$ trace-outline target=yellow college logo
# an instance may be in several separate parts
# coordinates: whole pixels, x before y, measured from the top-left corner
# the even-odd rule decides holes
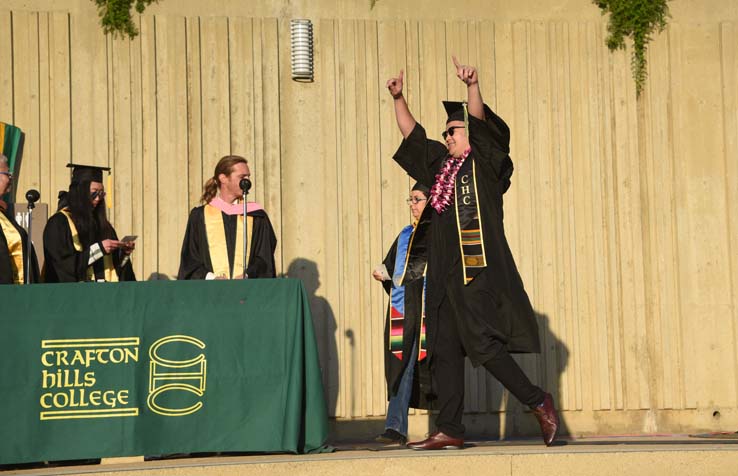
[[[206,388],[207,361],[204,354],[200,353],[189,360],[172,360],[162,357],[159,353],[160,349],[168,344],[177,343],[183,343],[190,344],[202,350],[206,347],[204,343],[198,339],[190,336],[180,335],[174,335],[160,338],[149,349],[150,362],[149,389],[147,403],[150,410],[158,414],[166,416],[184,416],[197,412],[204,404],[200,401],[185,408],[171,408],[164,406],[157,401],[158,397],[168,392],[184,391],[199,397],[204,395]]]

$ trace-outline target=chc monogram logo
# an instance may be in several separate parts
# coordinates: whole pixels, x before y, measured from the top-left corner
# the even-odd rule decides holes
[[[161,403],[162,396],[171,392],[187,392],[201,398],[206,389],[207,362],[204,353],[199,353],[190,359],[184,360],[172,360],[165,358],[161,354],[166,355],[166,347],[175,344],[189,344],[201,350],[206,347],[204,343],[198,339],[190,336],[180,335],[172,335],[157,340],[149,349],[150,362],[149,389],[147,403],[150,410],[158,414],[166,416],[184,416],[197,412],[204,404],[200,401],[183,408],[170,408]]]

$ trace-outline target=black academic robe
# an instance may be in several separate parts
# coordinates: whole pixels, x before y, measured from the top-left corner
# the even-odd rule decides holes
[[[1,227],[0,227],[0,284],[14,284],[11,259],[6,238]],[[28,238],[26,231],[15,222],[14,218],[6,214],[5,215],[20,234],[23,245],[23,257],[24,269],[27,274],[27,268],[28,258],[27,254]],[[32,245],[31,272],[32,283],[39,283],[39,272],[37,258]]]
[[[71,231],[66,216],[60,212],[56,212],[49,220],[44,230],[44,251],[45,255],[44,274],[46,283],[59,283],[88,281],[87,272],[89,257],[89,246],[80,252],[75,250]],[[113,262],[119,281],[135,281],[136,279],[130,259],[125,260],[125,255],[122,250],[116,250],[111,253]],[[104,269],[103,258],[100,258],[92,265],[97,279],[104,279]],[[114,229],[110,239],[119,240]],[[99,243],[101,250],[103,244]]]
[[[405,289],[404,299],[405,311],[403,323],[403,356],[411,356],[413,342],[419,342],[422,313],[424,275],[427,259],[427,246],[431,219],[430,207],[426,207],[418,223],[406,257],[408,263],[403,282]],[[411,364],[415,366],[410,404],[412,408],[429,408],[429,403],[434,397],[431,387],[430,373],[427,358],[420,361],[409,362],[407,357],[400,361],[390,350],[390,338],[391,322],[390,317],[391,301],[387,308],[385,326],[385,375],[389,398],[397,394],[401,378],[407,365]],[[390,276],[394,275],[399,235],[390,248],[383,262]],[[389,296],[393,285],[392,280],[382,281],[385,290]]]
[[[501,342],[510,353],[541,352],[536,318],[504,233],[503,196],[509,187],[513,168],[509,153],[509,127],[485,105],[485,122],[469,115],[469,128],[471,151],[461,170],[470,170],[472,160],[476,167],[477,198],[479,205],[487,267],[466,286],[464,281],[454,201],[440,214],[434,210],[432,214],[431,239],[427,276],[426,322],[429,353],[432,354],[437,332],[437,311],[444,299],[449,299],[454,308],[459,337],[473,365],[480,365],[497,354]],[[432,186],[447,154],[445,145],[437,141],[429,140],[423,127],[419,123],[402,143],[393,159],[412,177],[428,187]]]
[[[204,205],[193,208],[190,214],[182,246],[180,266],[177,279],[204,279],[208,273],[213,271],[205,224]],[[274,254],[276,248],[277,240],[268,216],[264,210],[256,210],[247,214],[253,218],[253,225],[249,239],[249,262],[247,266],[247,272],[249,279],[258,278],[272,278],[276,277]],[[228,215],[221,212],[223,218],[229,263],[232,271],[236,251],[235,249],[238,220],[236,215]],[[239,271],[234,271],[233,276],[243,274]],[[237,251],[242,254],[242,249]]]

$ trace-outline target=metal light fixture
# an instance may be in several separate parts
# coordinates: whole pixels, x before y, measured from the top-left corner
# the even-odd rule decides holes
[[[311,21],[306,19],[296,19],[290,21],[291,37],[291,56],[292,80],[303,82],[312,82],[314,77],[313,68],[313,30]]]

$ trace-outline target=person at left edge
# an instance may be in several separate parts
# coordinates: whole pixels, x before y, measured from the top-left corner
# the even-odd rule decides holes
[[[221,158],[216,166],[213,175],[206,181],[201,199],[203,205],[193,208],[190,214],[181,251],[181,257],[178,280],[211,279],[275,278],[274,254],[277,242],[269,217],[260,204],[253,202],[247,202],[247,228],[248,246],[246,276],[243,276],[243,211],[242,192],[240,185],[241,179],[249,179],[251,175],[247,160],[241,156],[229,155]]]
[[[136,280],[130,259],[131,254],[135,248],[135,242],[126,243],[119,241],[115,230],[107,219],[105,198],[106,194],[103,183],[103,171],[109,171],[109,167],[103,167],[68,164],[72,169],[72,177],[68,192],[60,192],[58,210],[49,220],[44,230],[45,282],[51,283],[94,281],[116,282]]]
[[[6,214],[7,210],[3,207],[0,211],[0,284],[23,284],[27,268],[27,243],[28,237],[26,231],[16,223],[14,219]],[[0,197],[10,190],[12,181],[12,174],[9,170],[8,158],[0,153]],[[31,282],[38,283],[38,266],[35,251],[32,247],[31,270]]]

